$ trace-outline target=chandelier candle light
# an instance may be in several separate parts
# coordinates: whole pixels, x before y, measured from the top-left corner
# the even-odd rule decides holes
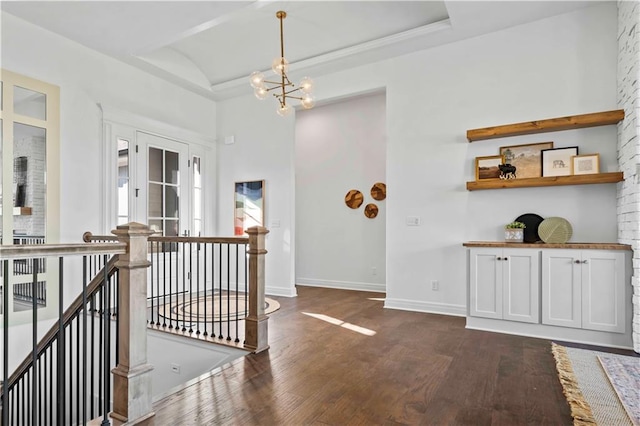
[[[297,87],[290,81],[287,75],[289,64],[284,55],[283,26],[283,20],[287,16],[285,11],[277,11],[276,16],[280,21],[280,46],[281,54],[279,58],[274,59],[272,65],[272,69],[277,75],[281,76],[281,81],[268,81],[262,72],[258,71],[253,72],[250,76],[250,83],[254,90],[255,96],[260,100],[266,99],[269,93],[273,91],[273,96],[278,100],[279,104],[277,112],[280,116],[286,116],[290,114],[292,110],[291,106],[287,104],[287,99],[298,99],[303,108],[308,109],[312,108],[315,104],[315,100],[311,93],[313,89],[313,80],[307,76],[302,79]]]

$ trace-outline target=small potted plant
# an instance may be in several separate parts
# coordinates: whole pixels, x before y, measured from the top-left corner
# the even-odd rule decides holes
[[[515,221],[505,225],[505,242],[523,242],[524,236],[524,230],[526,227],[525,223]]]

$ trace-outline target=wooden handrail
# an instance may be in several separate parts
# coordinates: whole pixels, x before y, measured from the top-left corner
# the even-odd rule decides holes
[[[57,256],[85,255],[108,254],[122,254],[126,253],[126,244],[122,243],[87,244],[81,243],[75,243],[71,244],[53,244],[31,245],[14,245],[0,246],[0,259],[16,259]]]
[[[83,307],[83,297],[81,293],[69,306],[65,311],[61,320],[65,326],[84,308],[86,310],[86,306]],[[57,321],[39,341],[36,350],[39,356],[58,336],[59,326]],[[23,376],[32,364],[32,355],[30,352],[8,379],[8,390],[12,387],[19,378]],[[86,299],[88,299],[96,294],[100,290],[104,280],[104,272],[102,271],[95,276],[87,286]],[[117,256],[113,256],[108,262],[106,266],[109,278],[115,273],[116,269]],[[3,389],[0,387],[0,396],[1,398]]]
[[[150,236],[147,241],[154,242],[175,242],[198,243],[211,243],[234,244],[249,244],[249,237],[202,237],[180,236]],[[83,235],[83,241],[87,242],[118,241],[117,237],[105,235],[94,235],[90,232],[85,232]]]

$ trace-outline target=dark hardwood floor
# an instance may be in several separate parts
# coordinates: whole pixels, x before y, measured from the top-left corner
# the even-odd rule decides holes
[[[466,330],[464,318],[383,309],[384,294],[300,287],[298,298],[277,298],[282,308],[269,316],[270,350],[235,361],[217,373],[156,403],[155,425],[209,425],[228,424],[251,425],[512,425],[529,424],[571,425],[572,421],[556,372],[549,341],[494,333]]]

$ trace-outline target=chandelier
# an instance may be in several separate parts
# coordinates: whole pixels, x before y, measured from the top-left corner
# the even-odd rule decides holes
[[[272,69],[277,76],[280,76],[280,81],[273,81],[265,80],[265,76],[262,72],[258,71],[253,72],[250,76],[250,83],[254,90],[254,94],[259,100],[263,100],[267,98],[270,92],[278,100],[279,104],[277,112],[280,116],[286,116],[290,114],[292,110],[291,106],[287,103],[287,99],[298,99],[303,108],[308,109],[312,108],[315,104],[315,100],[311,93],[313,89],[313,80],[308,77],[304,77],[297,86],[290,81],[287,75],[289,64],[284,55],[283,26],[283,21],[287,14],[283,11],[277,11],[276,16],[280,22],[280,47],[281,55],[272,62]]]

